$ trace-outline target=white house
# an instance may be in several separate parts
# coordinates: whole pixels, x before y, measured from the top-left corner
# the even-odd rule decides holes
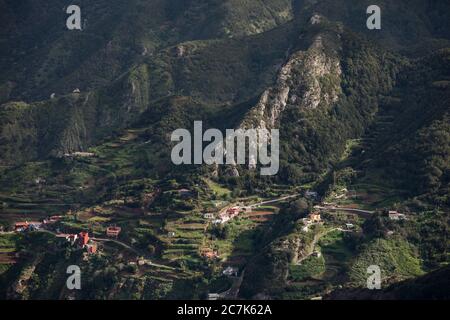
[[[214,214],[212,213],[206,213],[202,216],[206,219],[213,219],[214,218]]]
[[[306,190],[305,196],[308,198],[314,198],[314,199],[318,197],[318,193],[317,192],[308,190],[307,192]]]
[[[216,300],[220,299],[220,295],[217,293],[209,293],[208,296],[208,300]]]
[[[224,270],[223,270],[222,274],[226,276],[232,276],[237,277],[238,275],[239,269],[234,267],[229,266]]]
[[[388,214],[389,219],[392,220],[406,220],[406,215],[404,214],[399,213],[396,211],[389,211]]]

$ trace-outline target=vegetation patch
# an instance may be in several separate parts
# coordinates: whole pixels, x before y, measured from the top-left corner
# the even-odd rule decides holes
[[[325,271],[325,261],[322,255],[319,257],[315,256],[311,256],[308,258],[302,261],[300,265],[289,265],[289,276],[292,281],[300,281],[305,280],[309,278],[319,278]]]
[[[401,279],[419,276],[423,274],[420,260],[416,248],[411,245],[403,239],[376,239],[363,246],[360,252],[356,257],[351,267],[349,275],[352,282],[359,286],[365,286],[367,279],[367,268],[372,265],[380,266],[382,279],[386,281],[394,279]]]

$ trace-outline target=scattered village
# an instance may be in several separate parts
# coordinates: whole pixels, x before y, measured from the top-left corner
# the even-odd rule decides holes
[[[65,239],[73,246],[78,246],[93,254],[98,250],[94,240],[90,238],[87,231],[83,231],[77,234],[67,234],[59,232],[59,229],[54,231],[53,225],[61,220],[65,217],[61,215],[54,215],[39,221],[19,221],[14,224],[14,232],[48,231],[54,233],[56,237]],[[240,203],[233,206],[228,206],[222,209],[218,212],[207,212],[202,215],[204,219],[208,221],[213,225],[225,225],[240,215],[252,213],[252,210],[257,208],[262,204],[250,204],[246,205]],[[303,226],[302,231],[308,232],[311,226],[324,223],[321,216],[321,211],[359,211],[362,213],[373,213],[369,211],[359,210],[351,208],[337,207],[326,204],[326,206],[316,205],[312,211],[306,217],[302,219]],[[122,228],[114,225],[106,226],[106,237],[113,239],[117,239],[121,232]],[[394,210],[388,210],[385,215],[392,221],[407,220],[407,216]],[[187,199],[193,196],[193,192],[188,189],[180,189],[177,192],[182,199]],[[201,254],[207,258],[218,258],[217,252],[205,250]],[[318,198],[317,192],[307,190],[304,194],[305,197],[314,200]],[[349,232],[354,229],[355,225],[349,222],[342,227]],[[175,237],[176,233],[172,231],[167,233],[167,237]],[[80,152],[75,155],[86,156],[93,156],[93,154],[83,153]],[[278,201],[276,199],[268,202],[274,202]]]
[[[237,202],[225,202],[215,210],[209,210],[200,214],[205,224],[204,230],[206,231],[208,226],[221,228],[230,224],[234,225],[234,221],[247,221],[258,224],[267,222],[276,212],[272,211],[276,208],[277,202],[284,203],[289,200],[294,200],[302,196],[316,204],[301,221],[301,232],[306,234],[315,230],[315,226],[322,226],[328,223],[328,219],[323,217],[325,212],[327,216],[332,213],[346,212],[352,215],[360,215],[365,216],[374,212],[320,202],[318,192],[308,190],[304,192],[269,200],[259,199],[259,202],[248,202],[241,200]],[[39,221],[18,221],[14,223],[13,231],[17,233],[42,232],[47,232],[67,243],[75,250],[83,250],[86,259],[91,255],[99,254],[100,244],[106,242],[115,242],[122,245],[122,247],[137,252],[133,247],[133,243],[126,243],[121,240],[123,228],[113,223],[104,226],[104,236],[102,237],[97,231],[95,235],[91,231],[85,230],[77,232],[61,232],[65,229],[61,223],[67,217],[63,215],[53,215]],[[207,261],[218,261],[222,267],[220,274],[230,279],[234,288],[222,293],[210,293],[209,300],[229,298],[237,294],[240,282],[245,271],[240,257],[232,257],[220,244],[226,240],[212,240],[199,247],[198,254]],[[353,232],[360,230],[353,219],[342,222],[340,226],[335,226],[335,229],[345,232]],[[136,258],[129,260],[127,264],[141,266],[147,265],[158,266],[139,253]],[[394,210],[388,210],[384,213],[386,218],[393,221],[408,220],[406,215]],[[179,198],[186,201],[196,196],[195,192],[185,187],[174,192]],[[184,236],[176,229],[168,228],[165,234],[168,243],[177,242],[179,238]],[[321,251],[313,248],[309,256],[321,259]],[[151,203],[157,195],[163,194],[159,189],[156,193],[152,193],[147,202]]]
[[[60,215],[55,215],[42,220],[43,221],[26,221],[16,222],[14,225],[14,232],[21,233],[45,231],[54,234],[56,238],[63,239],[69,243],[72,247],[85,250],[89,254],[97,254],[98,245],[96,239],[91,237],[88,231],[82,231],[78,233],[63,233],[59,231],[59,228],[55,228],[54,225],[65,217]],[[122,228],[115,226],[108,226],[106,229],[106,237],[113,239],[118,239]]]

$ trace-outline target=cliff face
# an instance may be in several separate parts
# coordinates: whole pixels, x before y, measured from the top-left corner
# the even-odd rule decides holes
[[[275,84],[264,90],[255,106],[251,107],[249,111],[245,114],[237,127],[239,129],[282,129],[283,123],[279,121],[287,107],[307,111],[313,111],[319,107],[326,110],[338,101],[341,91],[341,77],[342,73],[341,64],[341,29],[337,25],[327,31],[322,32],[320,26],[325,18],[315,14],[310,20],[304,32],[299,34],[300,46],[308,45],[307,50],[297,49],[291,54],[292,46],[286,51],[287,62],[281,66],[275,80]],[[226,174],[233,176],[240,176],[239,171],[234,164],[225,169]],[[255,163],[250,163],[248,167],[252,170],[256,167]],[[219,174],[217,165],[214,171],[214,175]],[[320,31],[316,31],[318,27]]]
[[[288,105],[301,109],[308,110],[313,110],[321,106],[325,108],[329,107],[338,100],[341,90],[340,77],[342,73],[339,52],[330,45],[339,41],[340,34],[325,34],[319,33],[312,39],[312,45],[305,51],[299,50],[290,55],[287,62],[281,69],[278,75],[275,85],[265,90],[261,96],[256,106],[252,108],[244,118],[240,126],[241,128],[270,129],[278,128],[280,126],[279,121],[281,115]],[[335,39],[327,39],[331,37],[335,37]]]

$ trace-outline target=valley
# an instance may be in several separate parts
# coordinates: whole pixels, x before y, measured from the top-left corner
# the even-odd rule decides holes
[[[21,300],[49,299],[53,300],[268,299],[319,300],[362,297],[376,299],[410,297],[408,291],[428,290],[427,278],[439,283],[449,269],[450,155],[450,36],[447,3],[416,0],[380,1],[382,29],[366,29],[367,9],[371,1],[315,0],[208,0],[193,1],[181,0],[79,1],[84,21],[82,30],[65,30],[65,1],[50,0],[41,6],[29,0],[21,2],[1,0],[0,58],[0,299]],[[231,130],[278,130],[279,135],[266,146],[278,168],[274,175],[262,175],[264,165],[251,163],[245,152],[241,159],[207,165],[198,152],[193,155],[197,161],[173,161],[174,133],[180,130],[201,143],[183,150],[183,156],[204,148],[203,131],[213,129],[219,138]],[[80,266],[82,290],[71,290],[65,285],[69,265]],[[376,291],[367,289],[368,267],[380,267],[382,288]],[[437,298],[450,296],[445,290],[437,290]],[[261,143],[250,140],[244,151]]]

